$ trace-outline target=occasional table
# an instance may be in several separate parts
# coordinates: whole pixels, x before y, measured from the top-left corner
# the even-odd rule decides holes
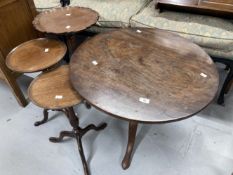
[[[7,67],[12,70],[17,72],[24,73],[32,73],[41,71],[46,72],[47,72],[59,66],[60,59],[61,60],[62,60],[67,50],[66,45],[62,42],[57,40],[44,38],[38,38],[40,39],[36,39],[25,42],[16,47],[7,55],[6,62]],[[47,118],[47,111],[48,110],[44,109],[44,120],[35,122],[34,126],[38,126],[46,122],[45,118]]]
[[[207,106],[214,98],[218,89],[219,81],[219,75],[213,62],[209,56],[197,45],[181,37],[171,33],[157,29],[151,29],[136,28],[132,29],[122,29],[97,35],[80,46],[74,53],[71,60],[70,69],[71,82],[80,95],[92,105],[101,110],[115,117],[129,121],[128,143],[125,155],[121,165],[126,170],[130,165],[130,160],[135,141],[136,134],[138,123],[162,123],[173,122],[188,118],[196,114]]]
[[[60,41],[52,39],[42,38],[38,38],[40,39],[36,39],[25,42],[21,44],[12,50],[8,55],[6,59],[6,64],[8,68],[14,71],[22,73],[31,73],[40,71],[45,70],[53,66],[63,59],[67,49],[64,43]]]
[[[90,175],[89,171],[88,166],[83,149],[82,142],[82,138],[88,131],[93,130],[98,131],[104,129],[107,125],[104,123],[98,126],[91,124],[82,129],[79,124],[79,120],[78,115],[77,117],[73,108],[76,105],[81,103],[82,99],[79,95],[73,88],[70,83],[69,76],[69,65],[64,65],[56,69],[47,73],[43,73],[33,80],[28,90],[29,97],[34,104],[46,110],[46,114],[41,122],[44,123],[48,121],[48,110],[56,111],[60,111],[64,113],[67,117],[73,129],[72,131],[61,131],[59,137],[50,137],[49,141],[56,143],[63,141],[63,137],[71,137],[76,139],[78,146],[79,153],[81,158],[85,175]]]
[[[54,34],[61,36],[62,40],[66,43],[68,50],[66,58],[66,61],[69,62],[69,60],[71,53],[71,44],[69,41],[70,37],[75,33],[82,31],[86,29],[97,22],[98,18],[98,13],[91,9],[82,7],[70,7],[66,6],[68,7],[56,8],[55,8],[51,10],[42,12],[34,18],[33,24],[36,29],[41,32],[47,33]]]

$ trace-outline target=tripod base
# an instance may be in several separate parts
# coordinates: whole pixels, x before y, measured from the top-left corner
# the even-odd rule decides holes
[[[44,118],[40,121],[35,122],[34,126],[38,126],[47,122],[48,120],[48,111],[50,110],[55,111],[59,111],[64,113],[67,117],[73,129],[72,131],[61,131],[59,135],[59,137],[51,137],[49,138],[50,142],[57,143],[62,142],[65,137],[67,137],[76,138],[79,152],[82,162],[84,170],[84,174],[87,175],[91,174],[89,172],[88,166],[86,161],[85,156],[83,149],[82,142],[82,138],[88,131],[92,130],[99,131],[105,129],[107,125],[106,123],[103,123],[98,126],[91,124],[84,128],[81,128],[79,125],[79,119],[76,115],[72,106],[68,108],[58,109],[44,109],[43,114],[44,114]],[[87,103],[85,103],[86,107],[90,108],[91,106]]]
[[[105,123],[103,123],[98,126],[91,124],[84,128],[79,127],[79,120],[74,111],[72,107],[68,108],[67,108],[60,110],[60,111],[64,112],[69,120],[70,123],[73,128],[73,131],[61,131],[59,137],[51,137],[49,138],[50,142],[57,143],[62,142],[65,136],[66,137],[76,138],[79,152],[82,162],[84,170],[84,174],[87,175],[91,174],[89,172],[88,166],[86,161],[85,156],[83,149],[82,142],[82,138],[88,131],[92,130],[99,131],[104,129],[108,125]]]

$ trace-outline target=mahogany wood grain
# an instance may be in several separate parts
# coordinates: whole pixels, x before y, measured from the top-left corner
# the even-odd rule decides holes
[[[35,6],[33,0],[0,0],[0,37],[1,35],[0,44],[0,59],[1,63],[0,65],[1,73],[0,79],[4,80],[8,84],[20,105],[24,107],[27,103],[27,102],[16,81],[18,74],[9,70],[5,64],[5,59],[8,53],[15,47],[23,42],[37,37],[38,35],[37,31],[33,28],[32,21],[36,13]]]
[[[157,7],[161,9],[178,10],[186,11],[187,12],[194,12],[209,15],[217,16],[227,18],[233,18],[233,0],[158,0]]]
[[[69,67],[68,65],[64,65],[54,70],[47,73],[44,73],[35,78],[31,84],[28,90],[29,97],[32,101],[35,104],[40,107],[47,109],[61,109],[74,106],[75,105],[80,103],[82,99],[81,98],[78,93],[74,90],[70,83],[69,76]]]
[[[218,89],[219,81],[219,76],[214,63],[210,57],[198,46],[183,38],[171,33],[155,29],[150,29],[137,28],[133,29],[122,29],[115,31],[97,35],[80,46],[74,53],[72,57],[70,66],[71,70],[71,80],[74,87],[80,94],[85,99],[90,103],[100,109],[114,116],[133,121],[156,123],[176,121],[192,116],[207,106],[214,98]]]
[[[33,23],[36,29],[42,32],[60,34],[66,33],[77,32],[84,30],[97,22],[98,18],[98,13],[88,8],[78,7],[64,7],[62,8],[55,8],[51,10],[40,13],[34,20]]]
[[[34,0],[1,0],[0,3],[0,24],[1,22],[0,29],[0,34],[1,38],[0,42],[0,46],[3,56],[6,57],[9,52],[15,47],[23,42],[24,42],[37,37],[39,35],[33,27],[32,23],[35,13],[35,7],[33,1]]]
[[[40,39],[36,39],[28,41],[18,46],[11,51],[8,55],[6,59],[6,64],[11,70],[19,72],[26,73],[37,72],[48,68],[52,66],[62,60],[65,54],[67,49],[64,43],[57,40],[44,38],[38,38]]]
[[[71,81],[74,87],[81,95],[85,99],[90,103],[100,109],[112,115],[129,121],[128,143],[122,165],[122,169],[127,169],[130,165],[136,134],[138,122],[159,123],[171,122],[187,118],[195,114],[204,108],[212,101],[216,94],[219,82],[219,76],[215,66],[211,59],[200,47],[181,37],[168,32],[156,29],[150,29],[136,28],[134,29],[123,29],[101,34],[87,41],[76,50],[72,57],[70,66],[71,70]]]

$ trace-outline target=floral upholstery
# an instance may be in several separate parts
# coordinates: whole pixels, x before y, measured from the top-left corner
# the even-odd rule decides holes
[[[60,1],[61,0],[34,0],[34,3],[36,7],[37,11],[41,11],[49,9],[55,7],[59,7],[61,6]]]
[[[130,18],[134,15],[135,15],[148,4],[151,0],[71,0],[71,6],[78,6],[91,8],[99,13],[100,17],[98,22],[97,25],[107,27],[128,27],[129,25]]]
[[[155,1],[153,1],[143,10],[138,14],[132,17],[130,21],[131,27],[154,27],[174,32],[182,36],[191,40],[202,47],[212,56],[214,56],[226,58],[233,59],[233,23],[232,21],[219,18],[215,17],[199,15],[195,14],[183,13],[177,12],[165,11],[161,13],[157,10],[155,10]]]

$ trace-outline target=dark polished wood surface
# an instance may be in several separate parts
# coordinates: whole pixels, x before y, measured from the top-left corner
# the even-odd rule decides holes
[[[210,15],[223,17],[226,18],[233,18],[233,0],[158,0],[157,8],[158,7],[162,9],[165,8],[165,9],[178,10],[183,10],[189,12],[193,12]]]
[[[219,81],[219,75],[213,62],[209,56],[198,46],[183,38],[171,33],[161,30],[136,28],[134,29],[121,29],[116,31],[100,34],[81,45],[73,54],[70,65],[71,81],[74,87],[80,94],[84,98],[90,103],[100,109],[112,115],[123,119],[141,122],[150,122],[154,123],[169,122],[183,119],[192,116],[207,106],[214,98],[218,89]]]
[[[55,8],[51,10],[40,13],[34,20],[33,23],[36,29],[42,32],[60,34],[66,33],[77,32],[81,31],[89,27],[97,22],[98,18],[98,13],[88,8],[78,7],[65,7],[61,8]]]
[[[62,60],[65,54],[67,49],[64,43],[57,40],[44,38],[41,38],[37,39],[31,40],[20,45],[13,49],[8,55],[6,59],[6,64],[8,68],[15,71],[24,73],[28,73],[40,71],[48,68],[52,66]]]

